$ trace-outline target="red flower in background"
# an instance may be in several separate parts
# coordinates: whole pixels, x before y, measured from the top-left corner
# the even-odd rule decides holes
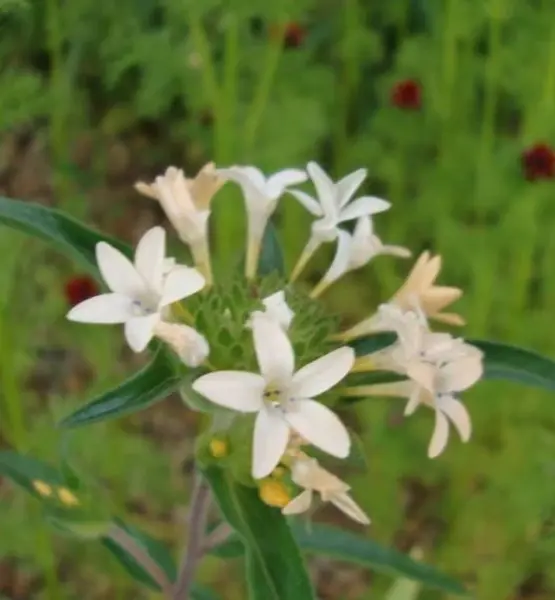
[[[99,289],[94,279],[87,275],[80,276],[76,276],[67,281],[64,288],[65,297],[69,305],[73,307],[81,302],[99,294]]]
[[[555,174],[555,153],[551,146],[545,143],[537,143],[532,146],[523,152],[521,157],[523,170],[526,178],[531,181],[554,178]]]
[[[270,35],[274,38],[281,35],[283,42],[284,48],[296,48],[302,45],[306,37],[306,30],[303,26],[296,22],[291,22],[286,25],[281,33],[279,26],[273,25],[270,28]]]
[[[409,79],[396,83],[393,87],[391,93],[391,103],[395,106],[402,109],[416,110],[421,107],[421,86],[417,81]]]

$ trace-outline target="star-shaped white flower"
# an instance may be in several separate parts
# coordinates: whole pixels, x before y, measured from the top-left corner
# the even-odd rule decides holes
[[[269,219],[276,209],[278,201],[289,186],[298,184],[306,181],[307,176],[304,170],[294,169],[285,169],[267,177],[258,169],[252,166],[230,166],[232,167],[218,169],[219,175],[225,179],[233,181],[241,187],[244,197],[247,211],[248,231],[246,267],[246,274],[250,279],[255,275],[263,236]]]
[[[265,308],[265,311],[254,311],[248,324],[249,328],[252,324],[252,318],[263,315],[273,319],[280,324],[283,329],[287,331],[294,317],[294,313],[287,303],[284,290],[281,290],[263,299],[262,302]]]
[[[291,194],[312,214],[318,218],[313,222],[311,236],[291,276],[292,280],[296,279],[304,267],[322,243],[334,241],[340,233],[339,224],[345,222],[386,211],[390,208],[391,204],[383,199],[371,196],[363,196],[351,202],[353,196],[367,175],[366,169],[360,169],[348,175],[337,182],[333,182],[318,164],[310,161],[307,166],[307,171],[316,189],[317,199],[300,190],[290,190]]]
[[[330,267],[311,294],[312,297],[317,297],[328,287],[348,272],[361,268],[367,264],[376,257],[382,255],[390,255],[405,258],[410,257],[411,253],[407,248],[393,245],[384,245],[378,236],[373,233],[373,221],[369,216],[359,217],[352,234],[340,228],[338,234],[338,245],[334,259]]]
[[[285,515],[300,514],[309,510],[313,502],[314,492],[319,493],[323,502],[330,502],[349,517],[358,522],[366,525],[370,523],[370,519],[352,498],[349,493],[350,486],[320,466],[317,460],[303,454],[294,460],[291,467],[291,474],[293,482],[305,490],[287,504],[282,510]]]
[[[193,389],[214,403],[233,410],[248,413],[258,413],[255,422],[254,432],[252,473],[256,479],[269,475],[279,462],[287,447],[291,431],[297,432],[308,442],[333,456],[344,458],[348,456],[350,449],[350,438],[344,425],[330,409],[313,399],[333,387],[347,375],[354,361],[354,353],[351,348],[345,347],[337,349],[294,372],[294,352],[290,341],[280,325],[274,320],[263,315],[253,317],[252,326],[254,343],[260,374],[240,371],[221,371],[203,375],[194,382]]]
[[[123,323],[125,336],[130,348],[136,352],[144,350],[154,335],[156,325],[161,319],[164,308],[201,290],[205,283],[203,276],[195,269],[179,265],[172,266],[165,260],[165,230],[160,227],[154,227],[146,232],[138,243],[133,263],[117,249],[104,242],[99,242],[96,247],[96,254],[99,270],[110,291],[86,300],[71,309],[67,315],[68,320],[89,323],[110,324]]]

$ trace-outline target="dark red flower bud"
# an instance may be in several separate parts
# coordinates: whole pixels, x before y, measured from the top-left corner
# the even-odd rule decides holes
[[[547,143],[538,143],[523,151],[521,159],[522,161],[522,166],[525,176],[528,180],[533,181],[544,179],[552,179],[555,175],[555,152]]]
[[[72,307],[90,298],[99,294],[99,289],[94,279],[87,275],[73,277],[65,284],[64,291],[67,303]]]
[[[395,84],[392,89],[391,94],[391,103],[395,106],[401,109],[416,110],[421,107],[421,86],[416,80],[405,80]]]
[[[296,22],[291,22],[285,25],[284,29],[280,32],[279,27],[274,25],[270,26],[270,35],[275,38],[281,34],[283,41],[284,48],[296,48],[302,45],[306,37],[306,31],[303,26]]]

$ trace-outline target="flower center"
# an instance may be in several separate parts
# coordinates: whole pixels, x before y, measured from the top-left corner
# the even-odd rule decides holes
[[[154,314],[158,311],[158,304],[157,299],[152,296],[145,295],[145,296],[138,298],[134,299],[132,305],[132,310],[135,316],[139,317],[148,316]]]

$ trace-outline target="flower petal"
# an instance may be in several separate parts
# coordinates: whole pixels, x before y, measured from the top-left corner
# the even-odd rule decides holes
[[[336,183],[339,209],[347,204],[367,176],[367,169],[361,168],[346,176]]]
[[[310,443],[331,455],[341,458],[346,458],[350,451],[350,438],[347,430],[338,417],[328,408],[322,404],[311,399],[294,400],[295,408],[286,412],[285,417],[291,427]]]
[[[138,353],[143,351],[154,336],[154,329],[160,318],[160,314],[156,313],[151,315],[136,317],[134,317],[125,322],[124,331],[127,342],[129,346],[133,351]]]
[[[308,194],[302,191],[298,190],[288,190],[311,214],[317,217],[322,217],[324,213],[319,203],[312,197]]]
[[[146,284],[129,259],[118,250],[105,242],[99,242],[96,246],[96,257],[99,269],[104,280],[111,291],[134,298],[145,291]]]
[[[143,235],[138,244],[135,253],[135,267],[137,271],[151,288],[158,293],[161,291],[164,267],[166,240],[166,235],[165,230],[161,227],[157,226],[150,229]]]
[[[264,379],[258,374],[240,371],[217,371],[202,376],[195,380],[192,386],[193,390],[200,394],[212,402],[226,408],[246,413],[260,411],[263,407],[263,395],[265,384]]]
[[[369,525],[371,521],[364,511],[362,509],[352,498],[347,492],[342,494],[338,494],[330,497],[329,501],[346,515],[357,522],[365,525]]]
[[[269,177],[266,183],[266,191],[269,196],[273,198],[281,196],[287,187],[305,182],[308,178],[306,173],[304,170],[296,169],[285,169],[280,171]]]
[[[96,296],[79,303],[68,312],[67,317],[70,321],[89,323],[109,324],[122,323],[126,321],[133,316],[133,303],[131,299],[125,295],[114,293],[109,293]]]
[[[362,197],[354,201],[341,210],[339,217],[339,222],[349,221],[367,215],[371,215],[383,212],[387,210],[391,207],[391,203],[380,198],[367,196],[369,197]]]
[[[428,449],[428,458],[434,458],[440,455],[444,450],[448,440],[449,430],[449,426],[447,418],[439,409],[436,409],[435,414],[435,425],[431,440]]]
[[[312,502],[313,496],[313,492],[310,490],[305,490],[302,492],[292,500],[281,510],[284,515],[290,515],[301,514],[305,512],[310,509]]]
[[[350,270],[349,267],[353,245],[353,238],[348,232],[338,228],[338,242],[336,252],[333,260],[328,270],[324,275],[322,280],[328,282],[333,282],[337,280]]]
[[[288,424],[277,410],[264,408],[258,414],[255,422],[254,431],[252,465],[252,473],[253,477],[258,479],[268,476],[278,464],[286,449],[290,432]]]
[[[451,396],[442,396],[437,403],[437,408],[445,414],[455,426],[463,442],[467,442],[470,438],[472,430],[471,420],[468,412],[463,403]]]
[[[438,389],[439,392],[456,392],[466,390],[477,382],[483,374],[483,364],[481,354],[473,354],[459,359],[449,363],[439,369],[440,375]]]
[[[355,357],[354,349],[346,346],[335,350],[301,368],[293,377],[292,384],[290,390],[291,396],[299,398],[309,398],[321,394],[334,386],[346,376],[354,365]]]
[[[201,290],[205,284],[205,280],[198,270],[193,268],[178,265],[172,269],[165,279],[163,286],[163,291],[161,301],[161,306],[166,306],[184,298],[188,297]]]
[[[324,215],[329,218],[336,220],[338,211],[338,207],[336,205],[336,199],[335,186],[333,182],[321,167],[315,162],[309,162],[307,166],[307,171],[316,189],[318,198],[323,210]]]
[[[255,350],[261,374],[268,383],[288,385],[292,376],[294,368],[294,352],[290,340],[278,322],[271,317],[263,313],[254,313],[252,319],[252,327]]]

